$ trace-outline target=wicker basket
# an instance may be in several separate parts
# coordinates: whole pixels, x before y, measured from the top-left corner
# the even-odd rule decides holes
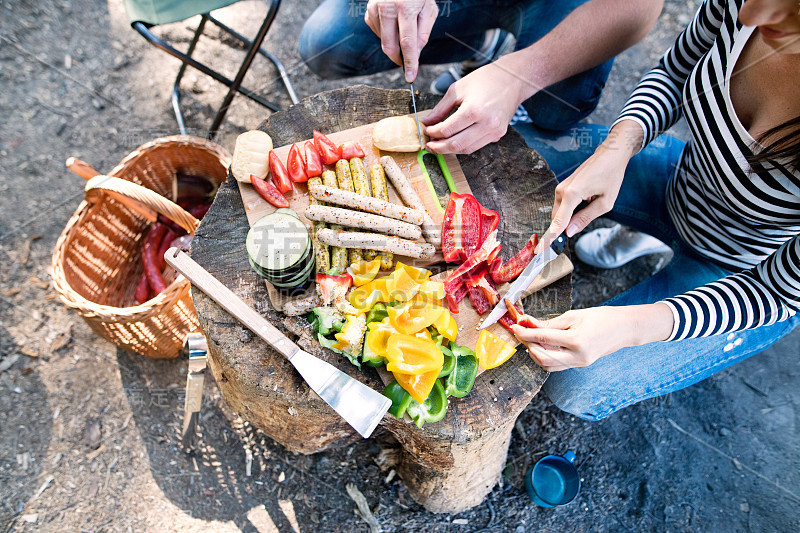
[[[172,136],[158,139],[143,145],[129,155],[106,176],[99,175],[89,165],[71,158],[66,165],[87,180],[85,198],[71,218],[56,243],[52,266],[53,285],[65,304],[78,312],[97,334],[123,348],[152,358],[173,358],[179,355],[187,334],[199,327],[189,292],[190,282],[174,273],[165,279],[168,285],[163,292],[141,305],[134,305],[135,287],[143,271],[141,256],[145,234],[159,212],[193,234],[199,222],[182,208],[165,198],[172,196],[173,182],[178,172],[209,177],[221,183],[226,180],[231,156],[223,147],[206,140],[189,136]]]

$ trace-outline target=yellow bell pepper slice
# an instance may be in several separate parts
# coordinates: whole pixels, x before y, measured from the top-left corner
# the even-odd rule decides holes
[[[421,284],[411,277],[406,270],[398,268],[386,278],[386,285],[389,296],[391,300],[405,302],[411,300],[417,293]]]
[[[412,335],[433,324],[440,319],[441,315],[449,311],[445,308],[429,303],[416,301],[406,302],[406,303],[387,308],[390,322],[395,329],[404,334],[408,335]]]
[[[451,342],[455,342],[458,332],[458,325],[454,317],[448,312],[444,316],[449,317],[449,321],[447,326],[443,329],[436,326],[438,332]]]
[[[418,292],[417,297],[423,300],[438,303],[445,297],[444,283],[429,280],[425,280],[421,285]]]
[[[451,315],[448,309],[442,307],[443,311],[438,318],[434,321],[432,325],[440,332],[446,330],[450,324]]]
[[[440,372],[443,365],[444,359],[442,352],[433,341],[403,334],[390,335],[387,345],[386,357],[388,361],[386,367],[388,371],[395,373],[420,375],[429,372]]]
[[[516,348],[501,339],[484,328],[479,335],[475,352],[482,367],[488,370],[499,366],[509,359],[515,353]]]
[[[422,404],[430,394],[439,375],[438,371],[435,370],[427,373],[417,375],[409,374],[393,373],[395,379],[400,386],[411,395],[413,399]]]
[[[398,261],[396,265],[395,272],[402,270],[406,272],[413,280],[420,284],[422,284],[430,278],[431,272],[426,269],[414,267],[403,263]]]
[[[361,313],[367,312],[375,303],[384,303],[389,302],[389,294],[386,284],[387,277],[381,277],[357,288],[351,292],[348,298],[351,305]]]
[[[376,354],[385,357],[387,352],[388,342],[392,335],[399,334],[399,333],[389,322],[388,318],[387,318],[380,322],[373,322],[367,325],[370,333],[367,337],[367,343],[369,346],[370,350]]]
[[[362,352],[364,335],[367,328],[365,314],[358,315],[348,315],[345,324],[340,332],[334,335],[337,341],[332,346],[354,356],[358,355]]]
[[[358,287],[367,284],[375,278],[381,267],[381,261],[380,257],[370,261],[361,261],[351,264],[347,270],[353,280],[353,284]]]

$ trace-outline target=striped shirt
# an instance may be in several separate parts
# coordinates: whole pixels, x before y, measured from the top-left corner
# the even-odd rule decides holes
[[[738,23],[738,13],[743,0],[705,0],[695,17],[654,69],[646,74],[631,95],[616,122],[627,119],[637,121],[645,131],[644,146],[685,115],[693,137],[683,151],[677,171],[667,186],[667,208],[683,240],[702,256],[738,272],[664,301],[672,310],[675,321],[670,340],[708,336],[773,324],[794,315],[800,306],[800,173],[782,169],[751,168],[744,157],[761,147],[749,134],[736,115],[730,97],[730,78],[742,50],[755,29]]]

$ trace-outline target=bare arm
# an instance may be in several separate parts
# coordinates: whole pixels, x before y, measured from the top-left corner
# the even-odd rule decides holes
[[[518,105],[545,87],[600,64],[642,39],[653,28],[664,0],[591,0],[577,8],[543,38],[524,49],[505,56],[493,63],[477,70],[452,85],[442,100],[423,121],[427,125],[426,132],[432,139],[427,145],[430,150],[442,153],[470,153],[503,136]],[[457,107],[457,111],[448,117],[451,111]]]

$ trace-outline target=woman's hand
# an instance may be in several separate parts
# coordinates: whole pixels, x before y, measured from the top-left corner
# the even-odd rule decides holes
[[[421,120],[426,126],[425,132],[431,139],[426,146],[430,151],[443,154],[451,153],[462,154],[469,154],[492,142],[496,142],[506,133],[509,123],[519,104],[525,97],[522,91],[523,81],[506,65],[508,55],[499,60],[476,70],[451,85],[442,99],[426,117]],[[456,107],[458,108],[452,115],[448,116]]]
[[[607,306],[571,311],[550,320],[534,320],[538,328],[527,328],[517,325],[511,327],[519,340],[525,343],[533,360],[543,368],[550,372],[591,365],[599,358],[625,347],[641,345],[650,342],[666,340],[672,332],[673,318],[671,308],[662,303],[633,306]]]
[[[418,72],[420,52],[428,42],[433,26],[438,14],[438,7],[434,0],[369,0],[365,15],[365,22],[381,40],[382,50],[393,62],[404,67],[405,77],[406,82],[410,83],[414,81]]]
[[[568,238],[581,231],[593,220],[611,210],[619,193],[628,161],[641,147],[643,131],[638,123],[628,120],[614,126],[607,137],[596,150],[576,171],[557,186],[555,190],[555,200],[551,217],[551,225],[541,238],[535,252],[538,253],[565,231]],[[586,206],[576,213],[575,210],[581,202],[588,202]]]

